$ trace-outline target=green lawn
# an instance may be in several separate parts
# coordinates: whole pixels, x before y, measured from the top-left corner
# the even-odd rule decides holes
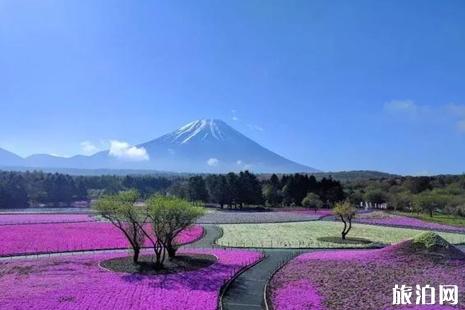
[[[377,226],[373,225],[355,224],[347,237],[369,239],[372,243],[366,244],[342,244],[329,242],[318,240],[318,238],[333,237],[340,237],[340,232],[342,229],[342,223],[338,222],[320,221],[312,221],[314,222],[267,224],[231,224],[219,225],[223,230],[223,236],[216,242],[220,245],[242,247],[272,247],[279,248],[288,247],[311,248],[369,247],[375,244],[390,244],[399,242],[403,240],[409,239],[425,231],[420,230]],[[451,243],[456,244],[465,244],[465,234],[443,233],[437,233]]]
[[[460,226],[465,227],[465,217],[456,216],[456,215],[434,214],[432,218],[427,214],[420,213],[420,214],[415,213],[401,212],[396,212],[393,214],[396,214],[415,218],[430,222],[455,226]]]

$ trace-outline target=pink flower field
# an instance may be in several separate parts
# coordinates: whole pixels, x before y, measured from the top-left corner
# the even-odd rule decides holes
[[[364,214],[355,219],[356,222],[367,224],[381,225],[424,229],[443,231],[450,232],[461,232],[465,233],[465,227],[459,227],[435,223],[428,222],[418,219],[405,216],[395,215],[382,212],[373,212],[371,213]]]
[[[261,258],[261,253],[242,250],[193,250],[188,252],[211,254],[216,256],[219,261],[208,267],[194,271],[168,275],[150,276],[111,272],[99,267],[99,261],[121,256],[121,254],[89,255],[82,255],[69,258],[61,257],[0,263],[0,290],[2,294],[0,301],[0,309],[20,310],[25,309],[53,309],[57,310],[84,309],[99,309],[104,310],[125,309],[191,309],[212,310],[217,308],[220,287],[242,268],[255,262]]]
[[[115,227],[112,224],[103,222],[87,222],[83,223],[71,223],[16,225],[8,225],[0,226],[0,236],[2,236],[2,241],[0,245],[0,256],[5,256],[36,253],[63,252],[70,251],[101,249],[120,249],[128,248],[128,243],[123,234]],[[195,224],[179,234],[176,240],[178,244],[183,244],[192,242],[202,237],[203,233],[203,227]]]
[[[328,209],[320,209],[316,211],[314,210],[303,208],[288,208],[287,211],[292,212],[298,214],[312,215],[316,218],[321,218],[334,215],[333,211]]]
[[[86,214],[0,214],[0,225],[26,224],[37,223],[63,223],[84,222],[88,222],[95,221],[93,218]]]
[[[333,309],[338,310],[367,309],[403,309],[403,307],[392,307],[392,288],[397,284],[403,284],[412,286],[429,284],[437,288],[441,284],[453,284],[459,286],[459,304],[453,308],[445,306],[430,309],[465,309],[465,259],[444,259],[440,260],[413,253],[408,254],[402,253],[398,250],[400,244],[377,250],[354,250],[320,251],[303,254],[294,259],[275,274],[270,283],[270,299],[275,310]],[[428,309],[427,307],[411,307],[406,309]]]

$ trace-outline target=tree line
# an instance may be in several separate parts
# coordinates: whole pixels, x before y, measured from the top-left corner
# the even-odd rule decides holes
[[[181,182],[176,183],[171,189],[171,194],[192,201],[198,201],[218,204],[221,208],[225,207],[234,208],[241,208],[252,205],[265,205],[271,207],[294,206],[301,206],[305,197],[311,193],[319,200],[321,201],[321,205],[330,205],[345,198],[344,191],[341,183],[330,178],[324,178],[318,181],[315,177],[302,174],[283,175],[279,178],[275,173],[268,179],[260,180],[257,176],[247,171],[237,173],[230,173],[222,175],[193,176]]]
[[[37,206],[41,204],[52,207],[66,206],[76,201],[88,200],[99,197],[105,194],[112,194],[129,189],[136,189],[144,198],[154,193],[166,191],[172,184],[174,180],[162,177],[144,176],[112,176],[108,175],[96,176],[74,176],[57,173],[45,173],[40,171],[24,172],[14,172],[0,171],[0,208],[24,208]]]
[[[44,204],[48,206],[65,206],[75,201],[95,199],[105,195],[115,194],[122,191],[134,189],[144,198],[157,193],[174,196],[186,199],[192,202],[212,203],[233,208],[241,208],[247,205],[265,205],[274,207],[283,206],[302,205],[302,200],[310,193],[314,193],[315,197],[325,203],[331,204],[344,198],[344,192],[341,183],[330,178],[324,178],[318,181],[315,177],[301,174],[284,175],[279,177],[274,174],[269,178],[261,179],[256,175],[248,171],[218,175],[212,175],[171,178],[145,175],[141,176],[113,176],[109,175],[95,176],[74,176],[57,173],[46,173],[38,171],[26,172],[10,172],[0,171],[0,208],[23,208]]]
[[[383,204],[389,209],[401,211],[416,212],[422,212],[427,213],[432,217],[434,213],[441,213],[465,216],[465,175],[439,175],[441,176],[396,177],[350,182],[344,184],[345,191],[348,198],[352,203],[357,204],[365,202],[370,202],[376,204]]]
[[[211,203],[217,204],[221,207],[240,208],[250,205],[275,207],[292,206],[303,206],[317,209],[324,206],[330,207],[339,201],[348,200],[354,205],[365,203],[382,204],[388,209],[404,211],[421,211],[432,215],[437,212],[465,216],[465,175],[447,175],[427,177],[410,177],[390,176],[365,180],[357,179],[341,183],[330,176],[319,178],[308,174],[270,175],[256,175],[248,171],[237,173],[184,176],[162,176],[140,175],[116,176],[112,175],[92,176],[73,176],[57,173],[46,173],[38,171],[26,172],[12,172],[0,171],[0,208],[24,208],[41,204],[48,206],[64,206],[74,201],[89,200],[131,189],[135,189],[144,199],[156,193],[182,198],[192,202]]]

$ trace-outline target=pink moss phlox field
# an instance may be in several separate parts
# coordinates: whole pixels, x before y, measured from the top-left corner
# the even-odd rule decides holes
[[[427,222],[422,220],[405,216],[394,215],[390,214],[383,214],[383,216],[371,217],[360,217],[354,220],[357,222],[368,224],[395,226],[402,227],[408,227],[415,228],[436,230],[452,232],[465,232],[465,227],[458,227],[436,223]]]
[[[285,310],[307,310],[305,309],[321,310],[323,309],[321,303],[321,297],[309,281],[303,280],[298,280],[287,283],[279,289],[273,299],[273,305],[276,309]]]
[[[199,239],[203,236],[204,230],[202,226],[200,225],[194,225],[189,227],[180,233],[175,240],[176,244],[185,244],[190,243]]]
[[[0,214],[0,225],[26,224],[37,223],[61,223],[84,222],[90,222],[95,220],[87,214]]]
[[[0,226],[0,236],[2,236],[2,241],[0,245],[0,256],[40,253],[104,249],[128,248],[129,244],[123,234],[115,227],[112,224],[103,222],[88,222],[84,223],[37,224],[23,225],[8,225]],[[198,225],[194,225],[181,232],[176,239],[176,243],[183,244],[192,242],[200,238],[203,234],[203,227]],[[148,239],[145,246],[150,246]]]
[[[322,209],[317,210],[317,211],[309,209],[301,208],[296,209],[298,210],[294,209],[295,210],[289,209],[289,211],[294,213],[301,214],[312,215],[316,217],[314,218],[320,218],[328,216],[334,215],[333,211],[332,210]]]
[[[213,310],[217,308],[220,287],[242,268],[255,262],[261,257],[261,253],[243,250],[191,250],[187,252],[211,254],[218,258],[217,262],[210,266],[199,270],[175,274],[148,276],[133,274],[111,272],[99,267],[99,262],[103,260],[121,256],[121,254],[87,255],[19,261],[0,263],[0,269],[3,275],[0,279],[0,290],[2,294],[0,301],[0,309],[53,309],[57,310],[88,309],[110,310],[117,309],[133,310],[140,309],[166,309],[190,309]]]
[[[323,309],[351,310],[356,309],[364,310],[377,309],[465,309],[465,260],[453,259],[438,261],[419,254],[399,254],[402,244],[397,244],[383,249],[369,250],[350,250],[320,251],[302,254],[291,261],[275,274],[270,283],[271,300],[276,310],[288,309],[285,304],[292,301],[293,309],[304,309],[308,303],[320,301]],[[412,306],[408,307],[392,306],[392,288],[397,284],[405,284],[413,287],[417,284],[422,286],[428,284],[437,288],[441,285],[457,285],[459,289],[459,306],[453,308],[446,305],[440,307]],[[304,285],[309,285],[311,293],[303,294],[301,289]],[[299,283],[295,287],[290,283]],[[314,294],[320,295],[315,298]]]

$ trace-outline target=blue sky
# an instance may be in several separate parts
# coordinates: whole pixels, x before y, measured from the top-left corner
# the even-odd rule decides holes
[[[203,118],[219,118],[268,148],[293,160],[324,170],[372,169],[405,174],[465,173],[465,1],[263,1],[259,0],[235,1],[33,1],[1,0],[0,5],[0,146],[24,156],[37,152],[70,155],[105,148],[111,138],[135,144],[150,140],[193,120]]]

